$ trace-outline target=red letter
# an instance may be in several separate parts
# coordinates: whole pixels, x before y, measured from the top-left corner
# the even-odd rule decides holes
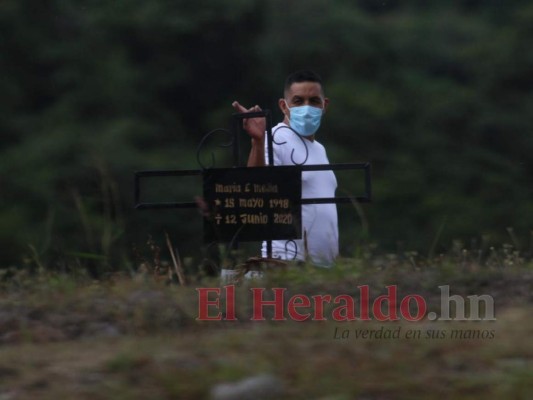
[[[297,294],[290,298],[288,305],[288,314],[291,319],[295,321],[304,321],[310,317],[310,313],[303,314],[299,314],[296,310],[297,306],[298,307],[310,308],[311,303],[309,299],[306,295],[301,294]]]
[[[370,321],[369,314],[369,287],[368,285],[364,285],[362,286],[358,286],[358,289],[360,289],[360,320],[366,321]]]
[[[273,321],[278,321],[287,320],[284,317],[283,306],[284,308],[284,302],[283,298],[286,288],[273,288],[275,299],[272,301],[265,301],[262,297],[262,293],[266,290],[263,288],[250,288],[253,293],[253,316],[251,319],[252,321],[265,320],[262,307],[268,305],[274,306],[274,316]]]
[[[237,319],[235,316],[235,285],[227,285],[229,286],[224,286],[226,293],[226,315],[224,319],[228,321],[236,321]]]
[[[333,320],[338,322],[356,320],[355,314],[355,310],[354,301],[352,297],[348,295],[340,295],[335,297],[334,302],[335,304],[339,304],[343,299],[346,305],[337,307],[333,310],[332,315]],[[344,310],[344,314],[340,312]]]
[[[397,290],[396,285],[386,286],[388,294],[378,296],[374,301],[373,306],[373,310],[374,318],[379,321],[387,321],[385,320],[394,321],[399,320],[397,313],[396,307],[397,299]],[[388,314],[384,314],[382,308],[382,303],[386,301],[388,302]]]
[[[199,292],[199,311],[197,320],[203,321],[214,320],[220,320],[222,319],[220,311],[216,317],[209,317],[208,308],[211,305],[215,305],[219,310],[219,298],[213,301],[209,301],[208,298],[209,292],[214,292],[218,295],[220,295],[220,288],[199,288],[195,289]]]
[[[427,306],[425,300],[422,296],[418,295],[408,295],[402,299],[400,307],[401,314],[404,319],[408,321],[415,322],[421,320],[424,316],[427,310]],[[411,298],[414,299],[417,304],[417,313],[415,317],[411,316],[409,305]]]
[[[312,297],[314,300],[315,304],[315,310],[313,320],[316,321],[324,321],[328,319],[323,316],[324,310],[324,302],[330,303],[331,301],[331,295],[316,295]]]

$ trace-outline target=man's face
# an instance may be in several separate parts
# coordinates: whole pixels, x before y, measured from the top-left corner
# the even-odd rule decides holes
[[[285,115],[287,119],[290,114],[289,107],[295,107],[307,105],[323,109],[325,111],[329,103],[329,99],[324,97],[321,85],[316,82],[300,82],[296,83],[293,83],[285,93],[285,98],[279,100],[279,105],[281,110]]]

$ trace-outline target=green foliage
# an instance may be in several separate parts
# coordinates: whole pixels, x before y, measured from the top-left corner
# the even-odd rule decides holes
[[[216,127],[227,127],[233,99],[271,109],[278,119],[277,102],[285,75],[295,68],[310,67],[322,73],[331,104],[320,135],[332,162],[372,161],[375,201],[361,212],[341,211],[350,223],[341,226],[342,251],[347,255],[363,242],[376,242],[386,249],[400,246],[438,252],[453,239],[469,240],[490,235],[492,241],[510,240],[505,228],[513,227],[518,237],[527,238],[531,229],[533,162],[532,71],[533,6],[526,1],[388,1],[308,0],[304,8],[299,2],[273,1],[117,1],[77,2],[70,0],[3,0],[0,5],[0,215],[1,267],[25,262],[38,267],[40,261],[64,270],[73,260],[97,274],[117,268],[131,259],[131,243],[143,244],[149,234],[162,237],[165,228],[186,256],[199,256],[201,219],[189,211],[135,212],[132,208],[132,176],[137,169],[196,169],[195,148],[203,134]],[[189,201],[196,193],[194,186],[184,185],[181,195]]]

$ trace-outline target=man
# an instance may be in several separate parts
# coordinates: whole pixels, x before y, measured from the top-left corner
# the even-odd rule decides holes
[[[329,104],[329,100],[324,94],[321,78],[313,71],[303,70],[291,74],[286,79],[283,98],[279,99],[278,104],[284,116],[284,120],[273,128],[274,146],[274,165],[306,165],[329,164],[325,149],[315,138],[321,119]],[[287,260],[309,260],[314,264],[320,266],[331,266],[338,253],[338,226],[336,204],[311,204],[302,206],[302,225],[303,239],[291,241],[280,240],[272,242],[272,256]],[[302,198],[335,197],[337,182],[334,173],[330,171],[310,171],[302,173]],[[265,138],[265,122],[263,118],[245,119],[244,128],[253,141],[247,165],[253,167],[268,165],[267,144]],[[247,109],[235,101],[232,105],[240,113],[252,112],[262,110],[257,106]],[[266,244],[263,243],[262,254],[266,256]]]

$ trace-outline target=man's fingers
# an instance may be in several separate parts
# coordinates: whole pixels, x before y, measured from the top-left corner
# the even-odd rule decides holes
[[[234,101],[232,104],[235,110],[241,113],[249,112],[248,111],[248,110],[237,102],[238,101]]]
[[[262,111],[261,110],[261,108],[257,105],[254,106],[248,109],[247,109],[240,104],[239,102],[235,101],[232,104],[233,108],[237,111],[241,113],[254,112]]]
[[[204,200],[204,198],[199,196],[195,196],[194,199],[197,205],[199,211],[202,216],[207,217],[210,215],[208,203]]]

